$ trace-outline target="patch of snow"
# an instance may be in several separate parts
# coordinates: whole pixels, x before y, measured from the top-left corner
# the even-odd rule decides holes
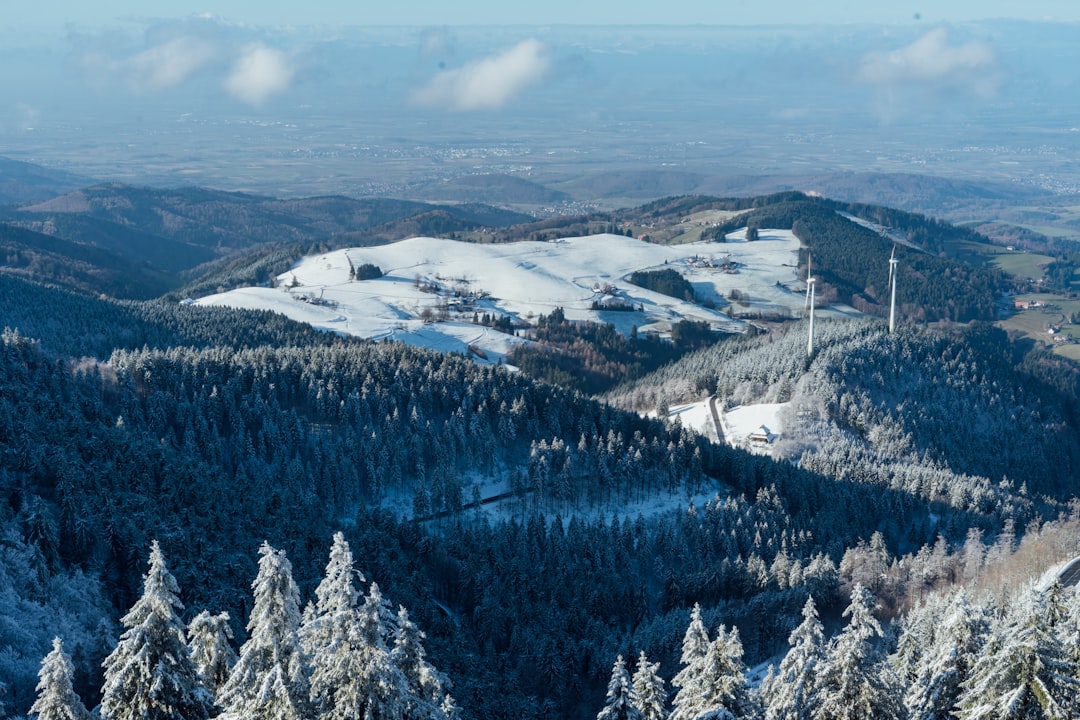
[[[499,244],[476,244],[421,236],[381,246],[345,249],[306,258],[276,279],[276,288],[242,288],[198,299],[197,304],[271,310],[331,332],[376,339],[393,338],[416,345],[463,352],[472,346],[481,361],[500,363],[514,344],[524,341],[510,334],[471,323],[475,315],[507,316],[520,327],[561,306],[567,319],[609,322],[626,335],[634,328],[664,334],[680,319],[708,322],[716,331],[743,332],[747,324],[737,317],[740,312],[773,313],[795,318],[803,312],[804,295],[795,274],[800,242],[789,230],[760,230],[758,241],[746,242],[744,229],[728,235],[724,243],[702,242],[667,247],[611,234],[562,239],[557,242],[528,241]],[[720,311],[639,288],[626,280],[633,271],[675,268],[693,285],[699,300],[723,308],[734,289],[748,299],[749,307],[734,306],[735,319]],[[350,268],[370,263],[383,269],[383,278],[359,281],[350,279]],[[612,297],[638,309],[631,311],[593,310],[593,302]],[[607,296],[597,289],[613,285],[615,295]]]
[[[680,405],[669,408],[669,419],[676,420],[683,426],[691,429],[715,442],[719,440],[709,405],[710,400],[704,400],[695,403]]]
[[[781,418],[784,411],[790,403],[762,403],[750,405],[742,405],[727,409],[720,416],[726,443],[735,447],[742,447],[759,452],[769,452],[771,443],[783,433]],[[751,435],[760,432],[768,437],[768,443],[755,443],[750,440]]]

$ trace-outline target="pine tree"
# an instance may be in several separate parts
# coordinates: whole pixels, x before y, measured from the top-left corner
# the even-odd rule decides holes
[[[57,636],[53,641],[53,650],[44,657],[39,673],[39,681],[37,685],[38,696],[30,709],[30,713],[37,716],[38,720],[90,720],[91,716],[74,690],[72,682],[74,670],[70,659],[64,651],[61,639]]]
[[[672,680],[672,685],[679,688],[669,720],[695,720],[698,703],[696,699],[702,691],[703,662],[710,645],[709,635],[702,619],[700,605],[696,603],[691,612],[690,621],[684,636],[680,661],[682,667]]]
[[[851,593],[851,602],[843,614],[849,619],[846,627],[830,644],[825,661],[819,673],[819,701],[815,703],[812,714],[813,720],[895,720],[903,717],[903,709],[898,697],[899,693],[891,669],[882,660],[882,655],[877,643],[882,634],[880,625],[872,613],[876,604],[873,595],[860,584],[856,584]]]
[[[924,651],[922,658],[917,662],[914,680],[910,683],[904,701],[909,713],[910,720],[953,720],[963,687],[969,676],[973,665],[981,652],[989,625],[982,611],[972,606],[962,587],[952,598],[947,613],[932,645]]]
[[[899,623],[900,631],[896,650],[888,657],[888,661],[893,669],[900,683],[908,687],[915,683],[927,653],[936,645],[938,632],[950,610],[947,599],[940,594],[932,594],[923,602],[907,613]]]
[[[364,577],[354,566],[354,559],[348,544],[341,532],[334,535],[329,559],[323,579],[315,591],[316,599],[314,605],[308,605],[299,635],[302,648],[308,657],[313,657],[335,641],[345,636],[346,628],[355,623],[359,594],[354,584],[354,579],[363,582]]]
[[[385,604],[379,586],[373,582],[369,587],[368,594],[358,613],[358,632],[361,654],[358,660],[359,674],[356,680],[357,697],[362,699],[364,703],[362,718],[366,720],[400,720],[405,717],[407,706],[408,682],[402,672],[393,662],[386,641],[390,631],[384,620],[386,612]]]
[[[1066,595],[1067,601],[1067,616],[1058,633],[1066,649],[1067,658],[1074,668],[1073,677],[1080,679],[1080,593],[1075,587]]]
[[[705,718],[716,720],[730,720],[756,717],[758,709],[746,679],[742,658],[743,650],[736,627],[729,632],[721,625],[716,637],[709,645],[703,657],[692,662],[672,682],[681,688],[675,698],[669,720],[699,720]]]
[[[229,624],[230,616],[226,611],[214,616],[205,610],[188,623],[188,638],[192,659],[195,664],[204,685],[215,697],[218,690],[227,680],[237,660],[237,655],[230,642],[234,638]]]
[[[407,685],[408,697],[405,715],[408,720],[445,720],[445,713],[443,707],[448,698],[445,687],[449,682],[426,659],[426,652],[423,646],[424,633],[412,622],[405,607],[399,607],[393,647],[391,651],[391,661],[403,672]]]
[[[264,542],[260,549],[259,571],[252,585],[254,598],[253,607],[247,626],[249,637],[240,650],[239,657],[225,684],[219,688],[218,703],[223,709],[221,720],[298,720],[309,717],[308,688],[298,637],[300,619],[299,592],[293,580],[291,565],[283,551],[276,550]]]
[[[663,720],[666,716],[666,693],[664,680],[659,674],[659,663],[650,663],[644,651],[640,651],[637,667],[632,679],[633,688],[637,698],[637,703],[642,715],[642,720]]]
[[[802,611],[803,621],[791,634],[788,639],[790,647],[780,665],[778,672],[761,686],[767,720],[811,720],[815,700],[819,667],[825,659],[825,642],[822,627],[812,595],[807,600]]]
[[[605,707],[597,714],[597,720],[643,720],[644,716],[638,705],[638,699],[634,690],[622,656],[618,655],[614,665],[608,687]]]
[[[1014,607],[1002,626],[993,631],[984,651],[975,662],[960,698],[958,717],[965,720],[1063,720],[1076,717],[1080,710],[1080,684],[1075,677],[1075,667],[1070,661],[1069,654],[1056,634],[1053,625],[1058,612],[1039,591],[1032,589]]]
[[[104,662],[104,681],[100,715],[105,720],[199,720],[208,717],[213,700],[200,680],[185,639],[185,629],[180,617],[183,607],[178,597],[177,583],[167,569],[158,543],[154,541],[151,548],[148,571],[144,579],[143,595],[120,621],[127,629],[121,636],[117,646]]]
[[[383,620],[387,611],[377,586],[373,583],[368,597],[362,607],[358,607],[359,596],[352,579],[358,576],[351,551],[342,534],[336,533],[325,575],[316,591],[316,603],[307,613],[301,632],[302,646],[311,663],[311,700],[319,720],[392,720],[405,718],[408,707],[408,684],[401,670],[392,662],[386,639],[390,631]]]

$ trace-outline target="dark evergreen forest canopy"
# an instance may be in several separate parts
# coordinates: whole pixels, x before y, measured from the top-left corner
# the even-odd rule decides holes
[[[5,716],[82,703],[119,719],[131,684],[121,659],[152,641],[162,648],[184,626],[189,642],[164,654],[191,659],[169,678],[192,717],[215,715],[203,692],[214,694],[226,717],[258,716],[250,678],[276,676],[281,702],[309,716],[327,717],[334,698],[375,696],[348,682],[376,677],[398,694],[409,718],[638,717],[785,717],[806,698],[791,683],[815,689],[811,718],[838,717],[834,709],[860,707],[864,717],[995,716],[1015,681],[1043,661],[1065,669],[1043,683],[1067,717],[1073,710],[1075,658],[1066,651],[1080,634],[1076,600],[1043,591],[1014,603],[927,594],[934,588],[981,579],[1047,520],[1073,516],[1080,448],[1077,368],[1047,353],[1022,347],[985,322],[932,329],[906,321],[891,335],[880,320],[818,321],[813,356],[807,358],[805,323],[712,343],[707,328],[688,323],[668,341],[618,335],[609,325],[568,323],[558,311],[537,323],[553,354],[521,355],[523,372],[475,364],[460,356],[320,333],[272,314],[90,296],[0,272],[0,619],[0,667],[0,708]],[[865,246],[886,253],[891,242],[837,214],[840,209],[908,232],[902,300],[906,319],[989,318],[1002,278],[937,257],[942,228],[920,217],[787,195],[756,200],[673,199],[641,212],[682,213],[703,205],[750,210],[733,223],[793,228],[813,250],[814,273],[851,302],[879,306],[886,280],[860,264]],[[787,401],[790,429],[767,457],[721,444],[640,412],[713,395],[724,405]],[[245,264],[222,263],[195,284],[266,272],[290,256],[279,247]],[[745,666],[771,658],[780,668],[755,691],[746,681]],[[369,654],[330,661],[320,652],[344,637]],[[291,648],[292,665],[259,666],[268,645]],[[925,595],[928,601],[890,628],[887,621]],[[276,626],[259,623],[270,605],[284,609]],[[600,399],[582,394],[608,388],[625,381]]]
[[[806,264],[809,254],[812,274],[835,290],[837,298],[865,312],[883,314],[881,308],[888,309],[888,266],[876,259],[889,253],[894,245],[903,268],[903,281],[897,284],[898,311],[903,317],[917,321],[949,320],[953,321],[992,320],[997,317],[997,301],[1007,284],[1003,273],[974,267],[942,257],[946,243],[957,240],[986,240],[974,232],[914,214],[875,206],[840,203],[795,193],[756,199],[750,210],[715,228],[714,238],[720,240],[726,233],[745,226],[791,229],[804,245],[802,264]],[[847,213],[876,223],[902,235],[906,243],[899,245],[892,239],[849,220],[839,213]]]

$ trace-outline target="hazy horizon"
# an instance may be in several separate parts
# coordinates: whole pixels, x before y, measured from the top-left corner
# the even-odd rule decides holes
[[[0,67],[0,154],[101,178],[148,184],[194,184],[286,194],[403,192],[411,184],[485,171],[559,178],[600,168],[659,168],[725,174],[806,173],[862,169],[979,177],[1070,189],[1078,186],[1080,63],[1080,23],[1019,21],[931,22],[915,10],[896,23],[774,26],[566,25],[359,27],[261,25],[209,15],[135,19],[92,27],[73,22],[49,42],[17,30],[35,19],[26,9],[5,19]],[[1052,4],[1025,3],[1029,17]],[[950,13],[973,5],[953,2]]]

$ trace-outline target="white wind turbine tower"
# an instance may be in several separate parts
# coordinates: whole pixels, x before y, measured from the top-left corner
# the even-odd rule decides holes
[[[807,349],[808,357],[812,357],[813,352],[814,326],[815,283],[816,279],[812,277],[807,278],[808,288],[809,320],[809,328]]]
[[[894,243],[889,262],[890,305],[889,324],[889,330],[890,334],[894,332],[895,326],[895,311],[896,289],[896,266],[898,261],[895,257],[895,251],[896,247]]]
[[[807,281],[807,287],[806,298],[804,304],[804,312],[810,307],[811,287],[811,255],[808,250],[807,261],[807,269],[806,273]]]

